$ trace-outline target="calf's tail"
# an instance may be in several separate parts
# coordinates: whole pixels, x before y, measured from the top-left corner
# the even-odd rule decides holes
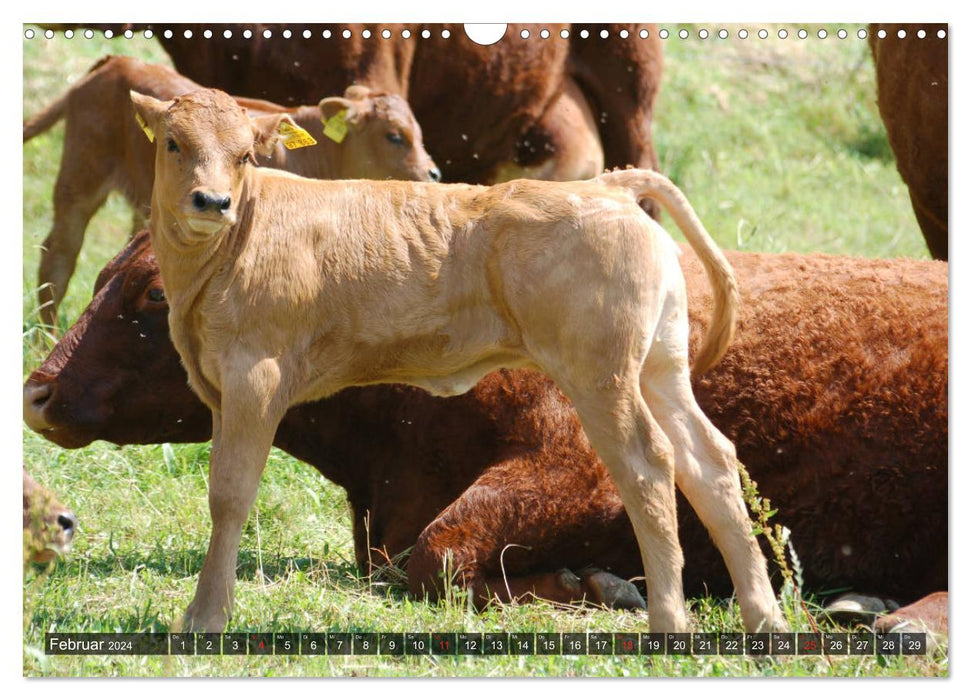
[[[685,196],[668,178],[654,171],[633,169],[615,171],[600,176],[596,179],[603,184],[629,189],[638,199],[649,198],[659,203],[672,217],[703,264],[714,294],[714,311],[706,336],[692,366],[692,376],[699,376],[722,358],[734,336],[740,302],[739,292],[732,268],[705,228]]]
[[[64,116],[67,101],[71,91],[69,90],[40,112],[24,122],[23,129],[23,142],[25,143],[36,136],[48,130]]]
[[[66,91],[57,99],[40,112],[24,122],[23,131],[23,143],[46,131],[64,117],[68,99],[73,91],[89,81],[97,70],[109,63],[114,57],[109,55],[103,57],[90,67],[85,76]]]

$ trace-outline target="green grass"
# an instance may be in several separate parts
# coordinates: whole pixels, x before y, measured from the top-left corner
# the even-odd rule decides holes
[[[209,537],[207,501],[208,445],[118,448],[103,442],[70,452],[23,430],[25,465],[79,514],[82,526],[70,556],[45,570],[27,569],[24,586],[24,674],[34,676],[274,675],[555,676],[947,676],[947,651],[916,658],[853,657],[758,659],[725,657],[659,658],[611,656],[450,658],[332,657],[45,657],[40,651],[45,631],[170,631],[192,596]],[[789,40],[667,39],[665,76],[654,131],[663,168],[685,190],[713,235],[725,247],[772,251],[820,251],[866,256],[928,257],[876,112],[872,71],[865,44],[857,39],[797,40],[791,27]],[[400,586],[362,577],[354,566],[350,521],[343,491],[300,462],[274,450],[255,507],[243,536],[233,631],[644,631],[643,615],[538,604],[498,607],[474,614],[458,590],[437,606],[409,599]],[[63,126],[24,145],[24,376],[39,364],[50,341],[37,326],[35,292],[38,249],[51,224],[51,194],[59,163]],[[155,41],[88,39],[24,40],[24,114],[33,115],[106,53],[129,53],[157,61],[168,61]],[[90,225],[78,269],[60,313],[63,328],[75,320],[88,302],[98,270],[126,241],[131,215],[123,201],[114,197]],[[732,601],[701,599],[688,601],[695,628],[715,631],[743,629]],[[798,607],[791,600],[786,606],[798,630],[808,630]]]
[[[771,252],[821,252],[872,257],[929,257],[911,208],[905,185],[900,181],[877,109],[873,69],[866,42],[855,38],[855,28],[849,26],[850,38],[838,40],[832,27],[826,40],[794,38],[796,27],[789,27],[789,38],[780,41],[773,26],[768,39],[706,39],[666,39],[666,72],[656,110],[655,135],[662,169],[685,191],[713,236],[724,247]]]

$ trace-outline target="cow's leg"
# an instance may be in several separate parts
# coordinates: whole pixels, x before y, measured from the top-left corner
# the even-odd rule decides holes
[[[559,603],[599,605],[615,609],[644,610],[647,606],[634,584],[611,573],[597,569],[583,569],[575,571],[565,567],[558,570],[514,576],[489,576],[482,579],[481,583],[472,589],[475,605],[482,607],[491,600],[503,602],[526,602],[537,599]]]
[[[734,447],[705,416],[696,402],[691,388],[687,352],[687,338],[681,330],[683,323],[666,324],[663,320],[658,335],[645,364],[641,379],[643,395],[674,446],[677,483],[709,532],[725,561],[735,586],[744,623],[748,632],[784,629],[785,623],[768,579],[766,563],[754,536],[743,500],[737,468]]]
[[[933,211],[923,205],[911,190],[911,201],[917,220],[933,258],[937,260],[948,260],[948,229],[946,219],[942,221]]]
[[[256,497],[260,480],[278,424],[284,413],[274,395],[280,377],[274,362],[266,360],[253,366],[249,372],[224,376],[222,411],[214,411],[212,451],[210,461],[209,503],[213,526],[209,548],[203,565],[195,597],[185,613],[183,628],[188,631],[223,631],[233,608],[237,555],[243,527]]]
[[[635,550],[630,523],[614,490],[602,487],[603,468],[572,453],[558,453],[544,445],[492,466],[421,531],[407,564],[409,587],[414,595],[436,598],[442,593],[445,562],[450,563],[455,583],[468,590],[479,608],[494,600],[505,602],[537,598],[564,603],[588,602],[622,608],[644,608],[643,600],[634,585],[608,572],[584,567],[609,565]],[[625,568],[625,573],[640,573],[639,566]]]
[[[107,180],[110,173],[102,171],[98,162],[74,163],[64,160],[54,190],[54,212],[52,229],[42,245],[38,277],[38,294],[41,307],[40,314],[42,322],[50,326],[56,326],[57,309],[65,295],[67,286],[74,272],[88,222],[104,203],[108,193]]]
[[[566,377],[550,374],[575,405],[582,425],[596,452],[607,466],[633,525],[643,561],[647,586],[650,627],[652,631],[681,632],[687,629],[682,581],[683,557],[678,539],[675,496],[673,447],[641,397],[635,372],[619,370],[592,385],[575,383]]]

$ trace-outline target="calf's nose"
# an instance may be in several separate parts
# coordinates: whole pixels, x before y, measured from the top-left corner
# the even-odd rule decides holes
[[[58,525],[61,527],[65,535],[67,541],[73,538],[78,526],[78,519],[72,512],[66,511],[59,514],[57,520]]]
[[[49,426],[44,416],[45,409],[53,393],[53,387],[51,383],[44,383],[29,381],[24,385],[23,396],[23,412],[24,420],[32,430],[40,431]]]
[[[192,201],[194,208],[200,212],[210,211],[224,213],[231,207],[231,199],[229,195],[222,196],[198,190],[193,195]]]

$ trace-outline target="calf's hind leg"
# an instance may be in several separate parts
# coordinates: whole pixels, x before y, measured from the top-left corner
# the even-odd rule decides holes
[[[723,556],[735,587],[746,631],[754,632],[786,629],[786,625],[769,582],[765,560],[754,536],[743,500],[733,444],[706,418],[695,400],[690,384],[686,339],[677,333],[667,334],[662,330],[645,364],[641,379],[643,395],[674,446],[676,466],[675,480],[703,523]]]
[[[648,594],[648,610],[651,631],[684,632],[687,628],[682,581],[683,558],[677,534],[673,447],[641,397],[635,371],[626,376],[616,375],[596,386],[579,388],[567,381],[556,382],[574,403],[584,429],[596,452],[607,466],[633,525],[642,557]]]

